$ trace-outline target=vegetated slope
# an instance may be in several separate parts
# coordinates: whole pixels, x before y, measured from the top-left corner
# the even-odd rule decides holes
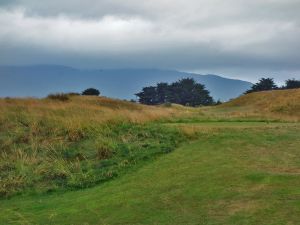
[[[252,83],[244,81],[226,78],[215,75],[205,75],[195,74],[171,70],[149,69],[115,69],[85,70],[77,69],[64,66],[48,65],[39,65],[35,66],[0,66],[0,96],[21,97],[28,97],[32,96],[39,97],[45,97],[48,93],[55,92],[80,92],[86,88],[93,87],[100,89],[102,95],[122,99],[130,99],[135,98],[134,94],[139,92],[145,86],[155,85],[160,82],[173,82],[183,78],[190,77],[194,78],[198,82],[204,84],[211,93],[215,100],[221,99],[223,101],[237,97],[251,87]]]
[[[223,118],[244,118],[249,119],[254,118],[269,119],[273,119],[295,121],[300,121],[300,89],[291,89],[289,90],[280,90],[257,92],[248,94],[232,100],[221,105],[217,107],[207,108],[203,110],[206,114],[212,114],[216,117]]]
[[[241,122],[226,117],[221,113],[235,110],[242,111],[239,107],[247,107],[251,104],[242,105],[201,108],[194,109],[181,106],[165,107],[161,106],[153,107],[104,98],[76,96],[65,102],[46,99],[4,99],[0,100],[0,173],[1,177],[0,224],[185,224],[297,224],[300,219],[299,196],[300,178],[299,152],[300,136],[299,123]],[[197,124],[197,119],[205,120],[206,112],[214,113],[227,122],[205,121]],[[30,190],[36,191],[30,195],[16,195],[6,199],[2,198],[17,193],[26,193]],[[185,124],[179,120],[186,117],[196,122]],[[171,117],[176,117],[180,123],[168,123]],[[194,137],[193,142],[187,143],[188,137]],[[174,151],[178,144],[184,142],[183,146]],[[65,192],[48,193],[55,190],[65,190]],[[158,155],[162,156],[153,161],[149,160]],[[258,115],[263,115],[261,110]]]
[[[299,177],[300,171],[299,156],[300,135],[299,125],[295,124],[268,123],[256,122],[254,127],[249,123],[240,122],[238,128],[232,127],[227,122],[225,129],[215,128],[205,129],[205,124],[201,124],[198,130],[198,140],[183,146],[173,152],[145,165],[138,170],[119,178],[93,188],[65,193],[40,195],[23,197],[18,195],[11,199],[0,201],[0,223],[5,224],[127,224],[188,225],[205,224],[227,225],[246,224],[250,225],[263,224],[299,224],[300,218],[299,195],[300,181]],[[189,124],[186,128],[197,129],[197,124]],[[222,121],[214,125],[223,125]]]
[[[121,174],[128,168],[156,155],[169,152],[175,148],[177,144],[186,138],[175,129],[165,129],[160,126],[149,122],[171,118],[192,113],[192,109],[185,109],[181,107],[153,107],[136,104],[125,101],[115,100],[102,97],[92,97],[72,96],[69,100],[63,101],[48,99],[0,99],[0,188],[0,196],[4,197],[26,191],[52,191],[58,189],[72,189],[88,187]]]

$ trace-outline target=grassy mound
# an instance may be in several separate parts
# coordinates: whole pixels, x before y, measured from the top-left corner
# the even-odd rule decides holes
[[[300,116],[300,89],[293,89],[289,90],[279,90],[271,91],[257,92],[245,95],[231,101],[222,105],[222,107],[241,107],[250,106],[259,110],[270,112],[280,112],[285,113],[291,115],[295,115]]]
[[[281,90],[258,92],[247,94],[223,104],[216,107],[209,107],[202,110],[205,115],[209,115],[216,118],[231,119],[243,119],[250,120],[248,119],[265,120],[298,121],[300,121],[300,89],[292,89],[290,90]]]
[[[271,119],[292,120],[300,120],[300,90],[286,90],[284,91],[263,92],[246,95],[217,107],[192,108],[175,105],[169,106],[146,106],[125,101],[109,99],[110,98],[55,94],[45,99],[0,99],[0,144],[1,148],[0,163],[0,196],[10,196],[17,193],[32,192],[49,192],[55,190],[75,189],[89,187],[117,176],[142,161],[173,150],[178,144],[194,134],[195,130],[186,127],[179,130],[176,126],[165,127],[160,121],[168,122],[175,121],[190,122],[212,120],[267,120]]]
[[[47,192],[59,189],[72,189],[88,187],[117,176],[141,161],[172,150],[186,137],[176,129],[164,128],[153,122],[164,119],[175,117],[187,112],[175,107],[149,107],[124,101],[100,97],[69,96],[64,102],[57,98],[40,99],[0,99],[0,144],[1,148],[0,163],[0,196],[9,196],[27,191],[36,192]]]
[[[100,97],[65,96],[60,94],[53,95],[46,99],[0,99],[0,224],[192,224],[298,224],[300,219],[299,195],[300,179],[299,151],[300,139],[299,123],[288,123],[279,121],[299,121],[300,90],[263,92],[246,95],[219,106],[194,108],[172,105],[150,107],[123,101]],[[194,142],[187,142],[192,136]]]

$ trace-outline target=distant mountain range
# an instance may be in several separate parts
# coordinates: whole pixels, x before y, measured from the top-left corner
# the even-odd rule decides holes
[[[220,100],[225,101],[237,97],[251,87],[251,83],[245,81],[225,78],[217,75],[203,75],[172,70],[148,69],[115,69],[93,70],[83,70],[64,66],[50,65],[36,65],[32,66],[0,66],[0,97],[46,97],[49,93],[64,92],[80,92],[86,88],[93,87],[99,89],[102,95],[115,98],[124,99],[135,99],[135,93],[139,92],[144,86],[154,85],[159,82],[172,82],[181,78],[192,77],[198,82],[204,84],[215,100]]]

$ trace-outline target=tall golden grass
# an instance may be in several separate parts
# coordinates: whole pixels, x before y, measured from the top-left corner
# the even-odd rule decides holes
[[[69,101],[62,101],[46,99],[0,99],[0,123],[5,124],[9,129],[10,119],[16,119],[21,116],[28,119],[28,123],[30,121],[32,126],[37,126],[37,121],[41,121],[47,119],[57,124],[64,125],[67,127],[76,126],[84,126],[84,124],[97,123],[103,123],[115,121],[125,121],[141,123],[160,119],[164,118],[177,117],[187,112],[179,107],[159,107],[147,106],[119,100],[102,97],[76,96],[72,96]]]
[[[245,95],[218,106],[216,107],[208,107],[203,109],[202,112],[206,115],[208,115],[219,118],[231,119],[238,118],[251,118],[275,120],[287,121],[296,122],[300,121],[300,89],[293,89],[289,90],[279,90],[258,92]]]
[[[136,141],[138,133],[149,132],[152,137],[151,131],[136,131],[137,134],[126,134],[122,126],[133,126],[163,119],[168,120],[186,115],[192,114],[193,110],[182,107],[146,106],[134,103],[102,97],[84,96],[69,96],[62,101],[54,98],[40,99],[29,98],[25,99],[0,99],[0,196],[6,196],[23,190],[31,186],[48,186],[44,189],[50,189],[60,181],[68,179],[68,185],[77,186],[94,182],[96,175],[94,171],[101,159],[109,158],[114,150],[116,144],[122,143],[128,145],[134,140]],[[111,177],[110,171],[102,177]],[[86,141],[88,146],[80,147]],[[120,127],[120,132],[121,137],[117,137]],[[51,181],[56,180],[56,183]]]

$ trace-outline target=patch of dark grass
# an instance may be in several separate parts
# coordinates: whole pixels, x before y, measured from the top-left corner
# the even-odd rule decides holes
[[[70,96],[69,94],[61,93],[56,93],[52,94],[49,94],[47,97],[48,99],[62,101],[66,101],[70,100]]]
[[[267,175],[262,173],[250,173],[252,174],[248,174],[245,178],[250,181],[254,183],[260,183],[264,181],[266,179]]]

